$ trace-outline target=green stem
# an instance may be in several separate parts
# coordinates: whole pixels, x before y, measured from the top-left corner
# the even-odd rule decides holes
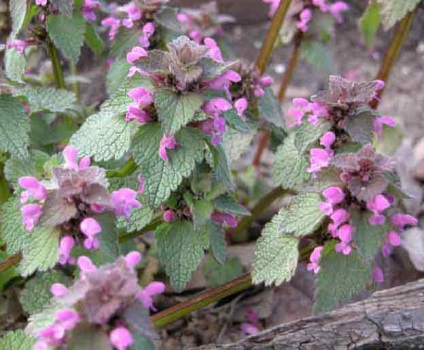
[[[376,78],[385,82],[386,86],[388,82],[391,72],[397,60],[402,47],[406,39],[411,27],[416,12],[419,5],[415,10],[408,13],[400,22],[397,27],[390,45],[385,55]],[[379,91],[376,98],[372,102],[371,100],[370,106],[375,109],[377,108],[385,89],[384,87],[383,89]]]
[[[47,44],[49,54],[52,62],[52,66],[55,79],[56,87],[59,89],[66,89],[66,87],[63,74],[59,56],[57,48],[55,47],[53,43],[49,40]]]
[[[263,74],[267,65],[269,61],[277,38],[282,24],[286,15],[291,4],[292,0],[281,0],[280,4],[275,14],[272,19],[271,25],[268,32],[262,47],[261,51],[257,60],[257,66],[260,74]]]
[[[4,174],[4,165],[2,164],[0,164],[0,204],[4,203],[10,198],[11,194],[11,193],[8,182],[6,180]]]
[[[142,235],[150,231],[152,231],[156,229],[163,221],[161,217],[158,217],[150,222],[149,224],[142,229],[138,231],[127,234],[121,235],[119,238],[119,243],[122,243]]]
[[[70,68],[72,76],[73,76],[74,80],[72,83],[72,87],[78,102],[80,99],[80,89],[78,81],[76,80],[78,75],[77,66],[72,62],[70,62]]]
[[[117,177],[121,178],[131,174],[137,169],[137,165],[132,157],[119,169],[117,170],[108,170],[106,171],[107,177],[111,178],[115,178]]]

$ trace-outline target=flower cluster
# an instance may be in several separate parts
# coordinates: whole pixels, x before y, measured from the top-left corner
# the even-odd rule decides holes
[[[394,163],[390,158],[376,153],[372,143],[372,137],[381,135],[383,124],[394,126],[393,120],[387,117],[381,117],[367,105],[384,85],[380,80],[369,83],[353,83],[336,76],[331,76],[329,90],[320,92],[312,98],[312,102],[302,99],[293,100],[295,107],[289,110],[288,126],[293,127],[308,123],[318,127],[326,126],[327,131],[319,138],[320,148],[316,147],[310,149],[310,166],[306,169],[312,176],[312,181],[317,178],[324,178],[330,174],[339,181],[333,181],[334,185],[326,188],[321,192],[324,199],[318,207],[329,219],[327,229],[332,238],[338,240],[335,249],[339,254],[350,255],[355,248],[356,217],[365,217],[370,227],[383,225],[387,234],[382,246],[382,252],[384,256],[388,255],[392,246],[400,246],[400,234],[406,225],[417,225],[417,220],[409,215],[401,213],[400,209]],[[311,255],[307,269],[316,273],[320,270],[319,261],[323,246],[318,246]],[[372,276],[379,281],[383,279],[381,270],[377,266]],[[346,146],[352,147],[357,152],[346,152]],[[370,130],[358,127],[361,123],[365,124]]]
[[[177,15],[177,20],[183,25],[183,30],[190,38],[200,44],[205,38],[220,36],[224,33],[223,32],[221,25],[225,23],[231,23],[235,21],[234,17],[219,14],[218,7],[216,1],[213,1],[202,5],[196,9],[187,8],[181,9]]]
[[[36,225],[47,227],[59,227],[63,235],[59,246],[61,264],[73,263],[74,259],[70,255],[72,249],[79,241],[88,250],[99,248],[99,241],[96,237],[102,230],[101,226],[94,216],[107,211],[112,212],[116,215],[128,217],[132,209],[142,206],[137,200],[137,192],[125,187],[111,193],[107,190],[108,184],[104,169],[91,165],[90,157],[84,156],[78,163],[77,151],[74,147],[68,146],[63,150],[64,166],[52,168],[53,178],[49,181],[39,181],[31,176],[20,177],[18,183],[24,190],[21,195],[23,222],[27,231],[33,230]]]
[[[344,20],[342,14],[350,8],[345,1],[337,1],[333,3],[330,3],[326,0],[294,0],[289,11],[289,16],[295,18],[297,22],[296,27],[299,31],[306,32],[309,28],[309,22],[313,19],[313,10],[318,10],[323,13],[329,13],[337,22],[342,23]],[[281,0],[263,0],[264,3],[270,4],[269,16],[273,17],[279,5]]]
[[[57,310],[54,315],[54,322],[47,327],[40,330],[35,335],[37,339],[34,349],[43,350],[62,347],[73,341],[72,334],[80,330],[104,333],[105,338],[109,338],[110,344],[118,350],[128,349],[135,341],[130,329],[134,328],[133,332],[139,332],[144,336],[154,339],[155,335],[148,318],[148,309],[154,310],[152,297],[164,292],[165,286],[160,282],[153,282],[144,288],[139,286],[135,269],[141,259],[141,255],[137,252],[132,252],[117,260],[112,264],[108,264],[98,268],[93,264],[89,258],[83,256],[78,259],[77,264],[81,272],[78,280],[69,288],[62,284],[56,283],[51,286],[51,291],[54,297],[54,304]],[[139,329],[142,323],[145,329]]]

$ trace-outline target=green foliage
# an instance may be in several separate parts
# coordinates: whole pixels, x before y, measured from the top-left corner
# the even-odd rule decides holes
[[[99,350],[112,350],[113,348],[110,342],[108,335],[105,331],[100,328],[90,325],[84,324],[80,324],[72,331],[72,335],[69,340],[67,347],[67,349],[72,350],[80,350],[84,349]]]
[[[139,166],[139,170],[142,176],[146,181],[145,191],[149,204],[154,208],[158,207],[162,202],[169,198],[172,191],[175,191],[184,178],[189,176],[195,167],[196,162],[200,162],[204,155],[205,144],[202,136],[197,129],[189,128],[182,129],[175,135],[179,146],[176,150],[166,150],[169,157],[169,163],[160,158],[158,153],[159,147],[163,134],[159,124],[146,124],[141,127],[135,138],[133,148],[135,161]]]
[[[84,40],[85,26],[85,22],[80,12],[75,11],[71,17],[64,15],[51,15],[47,16],[47,30],[49,35],[56,47],[60,49],[65,58],[69,59],[76,64],[78,62],[81,50]]]
[[[220,264],[224,264],[226,259],[226,250],[225,231],[219,225],[212,221],[208,221],[206,224],[209,231],[209,237],[212,253],[214,257]]]
[[[352,222],[355,229],[354,237],[354,241],[356,244],[358,253],[366,260],[371,261],[378,252],[382,246],[385,238],[389,230],[388,224],[374,226],[370,225],[369,220],[372,214],[362,211],[356,210],[351,212]]]
[[[202,95],[195,93],[179,94],[167,89],[160,89],[155,91],[154,97],[154,101],[158,116],[165,134],[165,135],[174,134],[184,126],[193,120],[196,111],[198,111],[203,103],[204,99]]]
[[[117,221],[117,227],[123,229],[127,232],[132,232],[140,230],[150,223],[153,217],[154,211],[146,204],[142,202],[142,207],[134,210],[133,209],[128,219],[124,217],[119,217]]]
[[[325,214],[320,210],[318,205],[323,200],[319,194],[309,193],[305,194],[301,194],[293,197],[287,208],[282,208],[277,215],[277,219],[279,223],[277,227],[278,232],[283,233],[289,233],[299,237],[313,233],[319,226],[325,218]]]
[[[192,274],[198,267],[204,254],[204,250],[210,246],[209,235],[208,230],[203,229],[195,230],[191,222],[185,221],[179,221],[171,223],[165,223],[158,227],[155,233],[159,258],[161,263],[165,266],[166,273],[170,278],[171,284],[177,292],[181,292],[190,278]]]
[[[17,91],[15,94],[17,96],[21,96],[25,97],[28,101],[30,106],[31,113],[43,111],[58,112],[64,112],[67,110],[72,108],[76,102],[76,97],[74,93],[69,91],[56,89],[55,88],[38,86],[38,87],[25,86]]]
[[[270,87],[264,88],[265,94],[262,98],[260,98],[258,102],[259,116],[268,122],[273,124],[277,127],[285,129],[285,125],[283,115],[280,104]]]
[[[204,199],[198,199],[194,198],[191,194],[187,192],[184,197],[189,206],[190,212],[192,213],[195,227],[199,227],[203,225],[210,217],[212,213],[213,209],[213,205],[212,201]]]
[[[0,273],[0,292],[3,292],[11,280],[19,275],[17,272],[15,267],[12,267]],[[2,251],[0,251],[0,261],[2,261],[6,260],[9,256],[6,252]],[[0,339],[0,343],[1,345],[1,341]]]
[[[117,59],[112,64],[110,69],[107,74],[106,79],[106,87],[108,95],[113,95],[119,88],[125,80],[129,71],[130,65],[125,59]]]
[[[86,24],[85,40],[88,46],[94,53],[98,55],[104,51],[105,45],[102,39],[93,25],[89,23]]]
[[[278,147],[275,156],[275,160],[272,169],[272,180],[275,185],[279,185],[286,189],[291,189],[307,180],[309,175],[306,170],[308,163],[303,153],[298,150],[295,145],[296,133],[292,133],[288,135],[283,144]]]
[[[354,249],[350,255],[345,255],[338,253],[334,250],[335,241],[327,243],[323,250],[319,263],[321,267],[317,279],[317,287],[315,295],[314,313],[318,314],[330,311],[342,302],[346,302],[364,289],[371,279],[372,266],[365,263]]]
[[[55,5],[56,5],[60,13],[61,13],[67,16],[72,16],[73,9],[74,5],[74,1],[72,0],[49,0]]]
[[[123,57],[129,50],[138,45],[138,41],[140,34],[140,30],[134,30],[128,29],[121,27],[113,42],[110,54],[110,56],[115,57]]]
[[[100,112],[89,117],[77,132],[71,138],[70,143],[76,147],[81,153],[91,156],[97,161],[101,161],[116,160],[122,158],[129,149],[131,142],[131,135],[134,124],[127,122],[123,117],[112,112]]]
[[[14,156],[22,158],[27,158],[28,154],[27,148],[29,140],[28,131],[29,133],[29,120],[25,113],[23,105],[15,98],[9,95],[0,95],[0,151],[5,151],[9,152]]]
[[[23,277],[29,276],[36,271],[46,271],[54,266],[57,262],[59,258],[59,242],[60,232],[54,228],[41,228],[26,234],[27,236],[23,249],[23,258],[19,266],[20,272]]]
[[[278,228],[280,224],[278,216],[275,216],[271,222],[267,223],[263,230],[260,238],[258,239],[252,269],[252,279],[254,284],[259,284],[264,282],[267,287],[273,284],[278,285],[286,281],[289,281],[294,274],[298,263],[299,254],[298,249],[299,242],[297,238],[290,235],[281,234]]]
[[[238,131],[242,133],[247,134],[251,132],[249,125],[238,115],[234,109],[233,109],[226,111],[222,114],[226,121],[229,126]]]
[[[10,49],[6,49],[4,59],[5,71],[7,78],[15,82],[21,83],[23,82],[22,77],[24,75],[26,67],[26,62],[25,55],[20,54],[16,49],[12,48]]]
[[[247,216],[251,214],[250,213],[245,207],[240,204],[232,197],[228,195],[221,195],[214,200],[214,205],[217,210],[235,215]]]
[[[52,298],[52,294],[50,290],[51,286],[55,283],[61,283],[65,285],[69,285],[69,278],[61,272],[56,270],[53,270],[42,273],[38,273],[26,283],[24,288],[21,292],[19,300],[25,312],[32,314],[40,312],[49,304]]]
[[[10,14],[12,21],[12,30],[11,37],[13,38],[18,34],[22,27],[23,26],[27,10],[27,3],[26,1],[18,0],[9,0],[9,4]]]
[[[360,111],[355,115],[351,117],[346,119],[345,128],[346,131],[353,140],[353,141],[358,143],[367,144],[372,142],[374,136],[373,129],[373,123],[375,116],[375,112],[369,109],[365,109]]]
[[[0,349],[5,350],[32,350],[35,343],[35,339],[34,339],[29,336],[22,330],[18,330],[14,331],[9,331],[4,334],[0,339]]]
[[[20,204],[17,198],[11,197],[1,208],[1,218],[0,222],[1,228],[1,235],[6,243],[6,249],[9,254],[13,254],[17,253],[22,250],[25,244],[28,233],[26,232],[22,222],[22,215],[20,211]]]
[[[359,28],[363,38],[366,45],[369,49],[373,47],[375,39],[380,23],[380,7],[378,3],[374,0],[372,0],[369,4],[359,21]]]
[[[202,271],[204,276],[207,281],[209,286],[216,287],[226,283],[242,275],[243,271],[243,267],[238,257],[233,257],[229,258],[225,264],[221,265],[214,259],[209,255],[205,260],[204,265]]]
[[[332,62],[332,58],[329,53],[326,47],[323,43],[315,41],[308,41],[306,40],[302,42],[301,49],[301,57],[304,61],[322,71],[331,72],[333,67]]]
[[[401,0],[403,1],[395,0],[376,0],[380,6],[381,10],[381,21],[385,30],[387,30],[391,28],[409,12],[413,11],[418,4],[419,4],[421,0]]]
[[[225,151],[227,159],[230,164],[235,161],[239,159],[242,154],[250,144],[253,138],[255,130],[252,130],[252,133],[245,134],[231,128],[230,127],[224,135],[222,145]]]
[[[324,121],[317,125],[313,125],[309,122],[305,122],[295,129],[296,136],[294,142],[295,146],[299,151],[301,153],[305,152],[308,149],[327,131],[330,129],[330,124]]]

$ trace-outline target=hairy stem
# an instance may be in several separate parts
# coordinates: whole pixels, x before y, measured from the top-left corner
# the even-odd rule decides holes
[[[48,40],[47,46],[49,54],[51,59],[53,71],[56,87],[59,89],[66,89],[66,87],[62,69],[60,62],[58,50],[50,40]]]
[[[119,169],[115,170],[108,170],[107,169],[106,174],[108,178],[114,178],[118,177],[121,178],[131,174],[137,169],[137,165],[132,157]]]
[[[11,194],[11,192],[8,183],[5,178],[4,173],[4,165],[2,164],[0,164],[0,204],[2,204],[4,203],[10,198]]]
[[[397,60],[402,47],[410,30],[417,9],[408,13],[401,21],[398,25],[395,31],[394,36],[388,49],[381,64],[379,71],[376,78],[385,82],[387,87],[388,81],[392,70]],[[379,103],[384,92],[385,88],[379,91],[375,99],[371,101],[370,106],[375,109],[378,107]]]
[[[5,260],[0,262],[0,272],[2,272],[14,266],[19,263],[22,259],[22,255],[21,253],[17,253],[10,256]]]
[[[260,74],[264,74],[267,64],[268,64],[277,38],[282,24],[286,15],[291,4],[292,0],[281,0],[278,8],[275,14],[272,19],[271,25],[268,32],[262,47],[261,51],[257,60],[257,66]]]
[[[303,32],[298,31],[295,37],[293,50],[286,70],[279,90],[278,96],[278,100],[280,103],[284,100],[287,88],[292,78],[294,70],[296,66],[299,57],[301,44],[303,37]],[[258,147],[253,160],[253,166],[258,167],[260,163],[260,161],[268,143],[270,132],[269,130],[264,130],[258,145]]]
[[[78,73],[76,64],[75,64],[72,62],[70,62],[70,68],[72,76],[74,77],[74,81],[72,83],[72,87],[78,102],[80,99],[80,87],[78,81],[76,80],[77,78]]]

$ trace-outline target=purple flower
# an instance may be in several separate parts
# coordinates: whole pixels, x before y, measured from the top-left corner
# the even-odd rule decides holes
[[[378,283],[380,283],[384,282],[384,276],[382,271],[380,267],[376,266],[375,267],[372,272],[371,276],[374,281]]]
[[[36,5],[39,6],[46,6],[47,4],[47,0],[35,0]]]
[[[143,47],[137,46],[136,46],[132,48],[130,52],[127,53],[126,58],[127,62],[131,64],[143,57],[147,57],[148,55],[146,51]]]
[[[336,139],[334,132],[330,131],[328,132],[326,132],[320,139],[320,144],[325,147],[325,151],[329,154],[328,155],[332,157],[334,155],[334,151],[331,148]]]
[[[62,152],[65,162],[64,168],[76,170],[76,171],[85,169],[89,167],[91,163],[90,157],[86,156],[81,159],[79,164],[78,165],[77,160],[78,152],[76,148],[72,146],[66,146],[64,150]]]
[[[385,220],[385,216],[380,214],[385,210],[390,207],[390,203],[384,195],[378,195],[371,201],[369,201],[365,204],[367,205],[367,209],[373,212],[373,216],[370,217],[369,222],[372,226],[380,225],[384,224]]]
[[[140,262],[142,258],[142,257],[140,253],[136,251],[132,251],[125,256],[125,260],[126,264],[129,269],[134,269]]]
[[[21,203],[26,203],[30,198],[34,198],[35,200],[42,201],[47,198],[47,191],[44,185],[43,185],[35,178],[31,176],[25,176],[18,179],[18,184],[26,190],[21,193]]]
[[[248,102],[246,98],[241,98],[237,100],[236,100],[234,104],[234,106],[238,115],[242,118],[242,120],[246,121],[246,116],[244,115],[244,111],[246,110],[248,106]]]
[[[83,14],[84,18],[89,21],[93,21],[96,20],[96,16],[94,10],[100,8],[101,5],[99,1],[95,0],[84,0],[84,3],[81,9]]]
[[[229,90],[229,88],[232,83],[236,83],[241,81],[241,76],[236,72],[232,70],[228,70],[217,77],[213,79],[208,81],[206,84],[206,86],[213,90],[222,91],[226,92],[227,98],[231,99],[231,94]]]
[[[386,125],[390,127],[395,127],[396,123],[395,122],[393,119],[387,116],[380,116],[382,117],[375,118],[373,121],[373,130],[377,136],[378,139],[381,140],[384,128],[384,125]]]
[[[322,12],[327,12],[328,10],[328,6],[326,2],[328,0],[312,0],[313,5],[318,7]]]
[[[296,25],[297,29],[298,29],[303,32],[306,32],[308,29],[308,24],[312,18],[312,12],[310,9],[306,8],[307,9],[302,10],[299,16],[300,18],[299,22]]]
[[[317,248],[316,246],[310,256],[310,263],[307,264],[307,269],[308,271],[312,271],[316,274],[319,272],[320,268],[319,264],[318,264],[321,257],[322,249],[323,251],[323,246],[318,246]]]
[[[133,343],[134,341],[132,336],[128,329],[122,326],[120,326],[111,331],[109,338],[112,345],[118,350],[125,350],[130,347]]]
[[[263,0],[264,3],[270,4],[270,8],[268,14],[269,17],[273,17],[280,3],[280,0]]]
[[[75,260],[70,254],[72,250],[75,245],[75,241],[73,237],[72,237],[68,235],[63,237],[62,237],[60,242],[59,249],[59,255],[60,253],[59,262],[62,265],[68,264],[66,263],[72,264],[76,261]]]
[[[85,218],[80,224],[80,229],[83,234],[87,237],[84,241],[84,247],[89,250],[93,249],[97,249],[99,247],[100,243],[95,237],[96,235],[102,231],[102,229],[100,225],[95,219],[91,218]]]
[[[343,253],[345,255],[349,255],[351,253],[352,249],[352,248],[349,244],[344,242],[339,242],[341,243],[337,243],[335,247],[335,251],[339,253]]]
[[[145,48],[148,48],[150,45],[149,38],[154,34],[155,30],[155,28],[154,23],[150,22],[145,24],[142,31],[143,31],[143,35],[139,37],[138,41],[141,46]]]
[[[138,174],[137,176],[137,180],[139,183],[139,185],[137,189],[137,193],[141,194],[142,193],[143,193],[145,189],[146,181],[141,175],[142,174]]]
[[[229,110],[232,109],[232,104],[225,99],[223,98],[218,97],[220,98],[214,98],[208,101],[203,104],[202,109],[204,112],[210,116],[215,117],[219,116],[224,112]]]
[[[204,44],[208,47],[209,47],[208,55],[214,60],[218,62],[224,62],[221,51],[215,40],[211,38],[205,38],[204,40]]]
[[[123,188],[116,191],[112,192],[111,196],[114,207],[114,212],[115,210],[116,215],[128,217],[130,214],[132,209],[141,207],[140,201],[139,203],[136,198],[137,196],[137,192],[131,189],[127,188]]]
[[[159,150],[159,155],[164,161],[168,162],[169,158],[167,153],[167,149],[174,149],[177,147],[177,143],[173,135],[164,135],[161,140]]]
[[[344,200],[345,196],[344,192],[341,188],[334,186],[333,186],[323,190],[322,195],[326,198],[327,202],[328,202],[334,205],[341,203]]]
[[[60,283],[55,283],[51,286],[50,290],[54,297],[60,297],[66,295],[68,292],[68,288],[64,285]]]
[[[340,23],[341,23],[345,20],[344,19],[341,13],[346,11],[350,8],[349,7],[345,2],[341,1],[338,1],[334,3],[330,5],[329,4],[328,10],[333,17]]]
[[[137,298],[143,303],[144,307],[148,308],[154,311],[156,311],[156,310],[153,305],[153,301],[152,297],[156,295],[161,294],[165,291],[165,285],[161,282],[152,282],[144,288],[143,287],[142,291],[137,294]]]
[[[135,87],[137,88],[130,89],[128,92],[128,96],[133,99],[136,104],[140,107],[145,107],[152,103],[153,99],[153,93],[149,90],[143,87]]]
[[[66,330],[70,330],[74,329],[79,322],[81,322],[81,318],[77,312],[75,310],[71,309],[63,309],[57,312],[56,311],[55,317],[59,325],[60,325]]]
[[[301,98],[296,98],[292,101],[295,108],[291,108],[289,109],[287,114],[286,121],[287,128],[293,128],[294,126],[298,126],[302,124],[302,119],[306,113],[310,111],[309,107],[310,103],[305,99]]]
[[[403,231],[404,227],[408,225],[412,226],[416,226],[418,224],[418,220],[412,216],[407,214],[395,214],[391,216],[391,224],[397,227],[398,231]]]
[[[238,223],[236,218],[232,215],[231,214],[215,212],[211,215],[211,219],[219,224],[225,224],[232,228],[233,228],[237,227]]]
[[[77,261],[77,265],[81,272],[85,274],[93,273],[93,272],[97,271],[97,267],[92,263],[91,259],[85,256],[80,256]]]
[[[21,207],[21,212],[23,216],[23,224],[25,225],[26,231],[32,231],[40,218],[42,214],[42,206],[38,204],[27,204]]]
[[[110,17],[106,17],[106,18],[102,20],[101,24],[106,27],[110,27],[110,30],[108,35],[110,40],[114,40],[115,37],[119,28],[121,25],[121,21],[111,16]]]
[[[136,106],[131,106],[131,104],[128,108],[125,118],[125,121],[130,122],[128,121],[134,120],[139,123],[141,124],[145,124],[151,121],[150,115],[147,111],[143,110]]]
[[[339,208],[341,209],[338,209],[333,212],[332,213],[330,217],[332,221],[332,222],[328,227],[329,232],[333,233],[333,237],[337,237],[338,232],[337,231],[338,227],[342,224],[346,222],[350,219],[350,213],[344,209]]]
[[[331,159],[331,155],[324,149],[316,148],[312,148],[310,151],[310,166],[311,167],[307,168],[307,172],[312,173],[317,173],[323,168],[327,167],[330,163]]]
[[[168,209],[168,210],[165,211],[163,215],[163,219],[164,221],[169,223],[173,221],[174,221],[175,217],[175,215],[174,211]]]
[[[250,336],[251,335],[255,335],[259,333],[259,331],[257,327],[249,323],[245,322],[244,321],[241,325],[242,332],[246,335]]]

